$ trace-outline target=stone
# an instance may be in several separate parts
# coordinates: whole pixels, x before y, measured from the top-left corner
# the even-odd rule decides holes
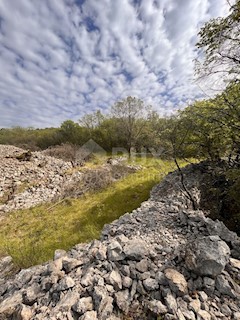
[[[221,311],[225,316],[230,317],[232,315],[232,311],[231,310],[227,304],[222,304],[221,307]]]
[[[232,289],[232,288],[227,280],[223,275],[218,275],[216,279],[216,289],[222,294],[227,295],[233,298],[236,298],[236,295]]]
[[[122,281],[121,276],[119,272],[115,270],[113,270],[108,276],[106,279],[106,280],[109,284],[113,285],[113,287],[117,290],[121,290],[122,288]]]
[[[107,255],[109,260],[112,261],[120,261],[124,259],[125,255],[123,254],[122,247],[118,241],[112,241],[107,247]]]
[[[208,295],[203,291],[198,291],[198,296],[201,302],[204,302],[208,300]]]
[[[152,300],[152,301],[147,302],[147,306],[149,310],[157,315],[159,315],[166,314],[168,311],[167,307],[160,301],[156,300]]]
[[[169,269],[165,269],[164,272],[165,276],[172,291],[176,293],[178,295],[182,295],[186,294],[188,290],[188,286],[184,276],[176,270],[175,269],[167,268]]]
[[[18,311],[18,315],[21,320],[31,320],[32,318],[33,313],[30,307],[28,307],[24,305],[20,305]],[[1,320],[1,316],[0,314],[0,318]]]
[[[75,282],[74,281],[71,277],[67,276],[65,278],[61,279],[57,288],[57,291],[62,291],[67,290],[75,286]]]
[[[61,249],[57,249],[56,251],[55,249],[54,256],[54,260],[56,260],[63,257],[67,255],[67,252],[66,251]]]
[[[158,271],[155,276],[155,278],[158,282],[160,285],[167,285],[168,283],[167,279],[166,279],[165,275],[162,271]]]
[[[79,300],[79,301],[72,306],[72,309],[76,312],[81,315],[87,312],[88,311],[92,311],[93,309],[93,302],[92,297],[84,297],[80,299]]]
[[[189,303],[189,310],[191,310],[195,312],[195,313],[199,313],[198,312],[201,308],[201,303],[199,299],[195,299]]]
[[[231,266],[239,270],[240,270],[240,260],[232,258],[230,258],[229,261]]]
[[[138,270],[138,271],[143,273],[147,271],[148,271],[148,264],[149,264],[147,259],[142,259],[140,262],[136,263],[136,270]]]
[[[82,265],[83,263],[83,261],[72,258],[64,257],[62,260],[62,267],[65,272],[68,273],[74,269]]]
[[[98,320],[97,316],[97,312],[95,311],[89,311],[87,312],[82,316],[78,319],[80,320]]]
[[[130,288],[132,284],[132,279],[129,277],[123,277],[122,282],[122,286],[125,288]]]
[[[203,310],[199,310],[197,314],[198,315],[198,319],[201,320],[212,320],[212,318],[211,313],[210,315],[207,311]]]
[[[109,316],[111,316],[113,312],[113,298],[109,296],[104,296],[106,297],[103,297],[99,305],[98,310],[98,314],[100,319],[103,320],[108,320],[109,318]]]
[[[166,305],[169,312],[173,314],[176,314],[178,308],[176,300],[172,294],[170,293],[169,292],[165,298],[164,297]]]
[[[129,309],[129,292],[126,288],[126,290],[119,291],[116,293],[115,294],[115,300],[118,307],[123,313],[127,314]]]
[[[145,241],[137,239],[132,239],[134,240],[129,240],[125,245],[123,249],[123,251],[126,257],[133,260],[139,261],[146,257],[148,253],[147,247]]]
[[[22,295],[22,299],[24,304],[27,305],[31,306],[32,305],[36,302],[40,295],[40,287],[39,285],[35,283],[30,287],[23,291]]]
[[[234,312],[233,316],[233,320],[239,320],[240,318],[240,312]]]
[[[219,236],[209,236],[205,237],[199,238],[188,244],[186,251],[185,261],[187,268],[193,271],[198,274],[210,276],[215,277],[221,273],[224,269],[229,260],[230,250],[226,243],[219,238]]]
[[[144,288],[148,291],[157,290],[159,287],[158,281],[155,281],[157,280],[150,278],[146,278],[148,279],[143,280],[143,284]]]

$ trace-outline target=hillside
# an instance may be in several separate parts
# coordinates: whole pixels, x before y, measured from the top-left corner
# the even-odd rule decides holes
[[[100,240],[74,246],[70,251],[57,250],[54,255],[54,259],[44,264],[21,270],[15,277],[7,281],[2,279],[0,305],[0,319],[79,319],[83,320],[126,319],[190,319],[231,319],[238,320],[240,316],[240,277],[240,240],[236,234],[228,230],[222,222],[212,220],[204,215],[208,213],[200,210],[192,210],[192,203],[183,195],[179,172],[172,172],[162,182],[152,190],[150,199],[144,202],[139,208],[104,227]],[[200,198],[200,193],[194,172],[200,165],[189,165],[183,171],[186,183],[191,186],[195,180],[193,196],[197,203]],[[6,259],[4,268],[11,262]]]

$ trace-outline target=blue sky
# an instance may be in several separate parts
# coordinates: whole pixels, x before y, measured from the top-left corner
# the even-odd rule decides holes
[[[66,119],[78,120],[83,114],[100,109],[105,113],[117,101],[130,95],[141,98],[146,104],[150,104],[163,115],[168,115],[183,107],[202,93],[201,88],[193,82],[194,74],[194,60],[196,56],[195,44],[197,40],[196,35],[203,23],[213,17],[226,15],[228,9],[226,0],[40,0],[0,0],[0,127],[23,126],[43,127],[58,126]]]

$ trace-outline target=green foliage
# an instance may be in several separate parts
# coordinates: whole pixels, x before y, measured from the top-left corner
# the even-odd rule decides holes
[[[227,76],[228,79],[239,79],[240,71],[240,55],[239,51],[240,41],[240,1],[236,0],[234,4],[231,6],[229,15],[223,18],[212,19],[202,27],[199,33],[200,39],[196,46],[200,49],[200,54],[204,52],[204,58],[203,63],[199,62],[197,65],[197,72],[201,74],[207,75],[220,72],[223,76]]]

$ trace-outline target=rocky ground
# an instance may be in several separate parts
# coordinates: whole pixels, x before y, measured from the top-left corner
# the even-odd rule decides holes
[[[11,268],[11,259],[6,257],[2,267],[2,281],[0,285],[0,319],[42,319],[119,320],[170,319],[191,320],[240,319],[240,240],[235,233],[228,230],[222,222],[210,220],[201,210],[193,210],[191,201],[184,196],[178,172],[168,175],[164,181],[153,189],[150,199],[142,204],[141,207],[131,213],[127,213],[119,219],[104,227],[101,238],[90,243],[77,245],[68,252],[56,250],[53,261],[21,271],[13,278],[7,280],[3,272],[7,267]],[[200,200],[197,185],[192,190],[195,201]],[[184,169],[185,179],[190,171],[191,167]],[[190,176],[187,184],[190,186],[194,177]]]
[[[117,159],[112,163],[108,163],[97,169],[85,170],[80,171],[72,166],[71,162],[68,162],[48,156],[41,152],[32,152],[30,159],[23,160],[18,158],[28,151],[12,146],[4,145],[0,145],[0,217],[5,213],[15,210],[33,207],[42,203],[54,201],[70,196],[77,197],[90,190],[101,188],[127,174],[135,171],[139,169],[138,167],[123,165]]]

